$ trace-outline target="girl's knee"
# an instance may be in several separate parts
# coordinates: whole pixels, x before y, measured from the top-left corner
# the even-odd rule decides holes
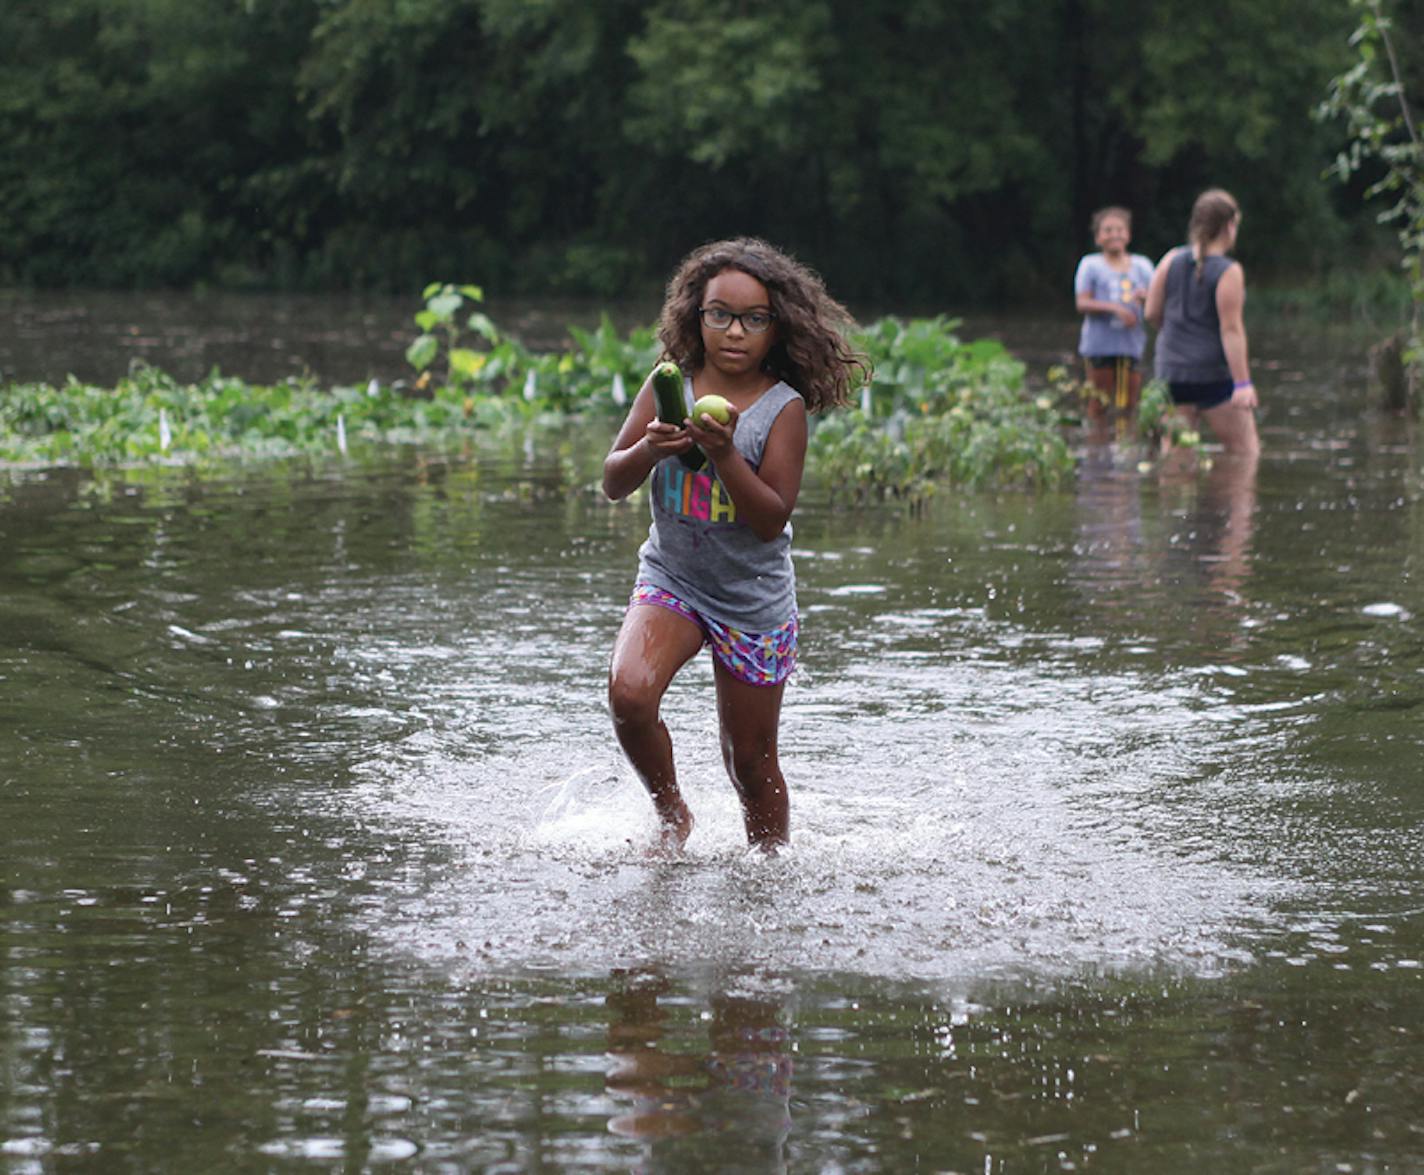
[[[660,696],[653,691],[614,676],[609,679],[608,704],[616,726],[635,726],[656,725],[659,715]]]

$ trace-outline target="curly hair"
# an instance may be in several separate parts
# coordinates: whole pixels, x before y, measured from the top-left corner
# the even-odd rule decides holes
[[[699,312],[708,281],[725,270],[738,270],[756,279],[767,289],[776,322],[777,339],[764,361],[765,369],[799,392],[811,413],[848,404],[855,371],[866,382],[872,373],[868,358],[850,348],[843,333],[855,324],[849,312],[828,294],[819,275],[761,239],[745,237],[706,243],[687,256],[669,281],[657,331],[666,356],[687,372],[697,372],[706,361]]]

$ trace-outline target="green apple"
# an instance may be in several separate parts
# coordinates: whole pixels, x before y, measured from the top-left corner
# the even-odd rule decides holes
[[[699,427],[703,426],[703,417],[707,415],[723,424],[727,424],[730,419],[730,404],[724,397],[714,394],[710,394],[701,397],[694,403],[691,414],[691,421]]]

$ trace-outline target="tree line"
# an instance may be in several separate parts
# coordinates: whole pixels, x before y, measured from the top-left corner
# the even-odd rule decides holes
[[[1135,211],[1135,247],[1154,256],[1181,239],[1191,201],[1204,186],[1228,186],[1244,207],[1243,256],[1256,274],[1307,282],[1391,243],[1363,206],[1368,173],[1343,186],[1321,179],[1345,139],[1342,127],[1311,117],[1331,78],[1349,65],[1355,16],[1341,0],[1162,0],[1148,5],[1105,0],[810,0],[787,6],[727,0],[54,0],[7,0],[0,13],[0,284],[417,290],[431,279],[477,281],[502,294],[648,295],[690,246],[720,234],[762,234],[817,266],[840,296],[902,304],[1001,305],[1064,295],[1094,207],[1122,203]],[[1396,37],[1412,53],[1422,30],[1399,29]]]

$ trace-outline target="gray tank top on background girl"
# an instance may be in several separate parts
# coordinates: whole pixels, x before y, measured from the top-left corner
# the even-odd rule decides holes
[[[1206,383],[1232,379],[1220,337],[1220,325],[1216,304],[1216,291],[1221,276],[1234,262],[1229,256],[1212,254],[1203,258],[1198,281],[1198,265],[1189,248],[1183,248],[1172,260],[1167,271],[1162,326],[1155,344],[1155,374],[1169,383]]]
[[[780,535],[766,543],[738,515],[710,461],[694,473],[675,456],[661,460],[653,471],[651,490],[652,526],[639,552],[638,580],[670,592],[702,614],[743,632],[768,633],[791,619],[796,611],[794,574],[790,554],[792,530],[789,520]],[[736,449],[754,470],[759,468],[770,431],[782,410],[800,395],[782,381],[765,392],[739,416],[733,439]],[[685,380],[684,395],[691,408],[692,382]]]

